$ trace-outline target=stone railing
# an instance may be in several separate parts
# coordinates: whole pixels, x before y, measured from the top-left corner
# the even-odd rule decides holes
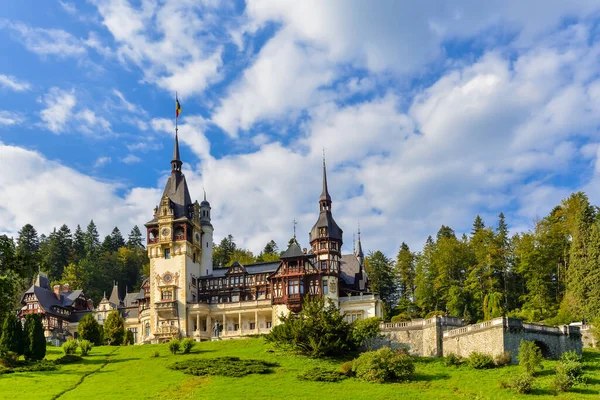
[[[504,325],[504,317],[500,317],[494,319],[471,325],[451,330],[446,331],[442,334],[444,338],[452,337],[472,332],[487,329],[491,327],[500,326]]]
[[[156,335],[177,334],[179,330],[178,329],[177,327],[169,325],[164,325],[166,326],[161,326],[157,328],[156,327],[155,335]]]
[[[417,319],[409,321],[386,323],[380,323],[380,330],[410,329],[421,329],[424,327],[431,325],[438,325],[446,329],[446,327],[451,326],[464,326],[464,321],[460,318],[456,317],[444,316],[437,316],[432,318],[424,319]]]
[[[219,303],[211,304],[210,307],[219,310],[240,310],[245,309],[252,306],[256,307],[269,306],[271,305],[271,299],[266,299],[264,300],[258,300],[246,301],[230,303]]]
[[[413,328],[415,327],[422,328],[423,324],[423,323],[422,319],[421,321],[407,321],[403,322],[387,323],[381,323],[380,325],[380,329],[383,330],[397,329],[406,328]]]
[[[540,324],[530,323],[524,323],[523,321],[522,325],[523,329],[531,331],[543,332],[554,333],[561,333],[561,329],[555,326],[549,326]]]
[[[141,311],[139,315],[140,318],[142,318],[146,317],[150,315],[150,310],[151,309],[147,308],[142,310]]]
[[[351,301],[370,300],[376,300],[376,296],[373,294],[356,294],[358,295],[340,297],[339,300],[340,303],[345,302]]]
[[[155,302],[155,308],[160,310],[169,309],[175,309],[177,305],[177,301],[158,301],[160,302]]]

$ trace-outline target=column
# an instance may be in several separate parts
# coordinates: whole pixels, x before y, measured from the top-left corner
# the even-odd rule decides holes
[[[258,313],[255,309],[255,320],[254,318],[255,326],[255,333],[258,334],[259,332],[258,314]]]
[[[242,314],[238,312],[239,329],[239,333],[241,336],[242,332]]]
[[[223,314],[223,335],[224,337],[227,333],[226,315],[224,312]]]
[[[206,331],[208,332],[212,332],[212,323],[210,315],[206,317]]]
[[[196,331],[200,332],[200,315],[199,312],[196,316]]]

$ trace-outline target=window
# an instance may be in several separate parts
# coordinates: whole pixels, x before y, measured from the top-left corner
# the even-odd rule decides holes
[[[288,295],[294,295],[299,294],[299,281],[297,280],[291,280],[289,281],[288,282]]]
[[[250,322],[250,329],[256,329],[256,323],[254,322]]]
[[[328,294],[328,284],[327,280],[323,280],[323,294]]]
[[[327,243],[325,242],[320,242],[319,247],[321,249],[327,249]]]
[[[337,243],[333,242],[331,244],[331,248],[332,250],[336,250],[337,248]]]
[[[321,237],[325,237],[327,234],[327,228],[324,227],[319,229],[319,233]]]
[[[353,311],[355,312],[350,312],[345,314],[345,316],[346,322],[351,323],[357,320],[363,319],[362,318],[362,311]]]
[[[145,325],[145,335],[146,337],[150,335],[150,324],[148,321]]]
[[[258,291],[257,294],[257,300],[263,299],[265,294],[264,291]]]
[[[172,291],[168,290],[163,290],[161,293],[161,300],[165,300],[168,301],[172,300]]]
[[[327,268],[327,262],[325,260],[322,260],[321,262],[320,260],[321,270],[326,270]]]
[[[238,324],[234,324],[234,330],[239,330],[240,329],[240,325]]]
[[[304,294],[304,281],[302,280],[300,280],[300,294]]]
[[[129,328],[129,332],[130,330],[133,334],[133,342],[134,344],[138,342],[137,337],[137,328]]]
[[[239,296],[240,295],[232,295],[231,300],[232,302],[236,302],[240,301]]]
[[[267,321],[266,324],[266,328],[271,328],[272,323],[270,322],[272,321]]]
[[[170,255],[170,249],[168,248],[164,250],[164,257],[165,259],[169,259],[171,258]]]
[[[276,298],[281,298],[282,296],[282,284],[281,282],[274,284],[274,294]]]

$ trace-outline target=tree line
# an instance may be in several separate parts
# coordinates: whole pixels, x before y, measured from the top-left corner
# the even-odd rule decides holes
[[[445,313],[463,318],[471,323],[500,316],[518,317],[528,321],[544,321],[551,324],[561,324],[576,321],[591,321],[600,317],[600,213],[583,192],[577,192],[563,200],[544,217],[536,220],[533,229],[510,236],[504,215],[500,213],[495,226],[486,226],[479,214],[475,219],[470,233],[459,236],[450,227],[442,225],[435,236],[429,236],[420,251],[412,251],[406,243],[402,243],[395,258],[390,258],[380,251],[371,251],[366,258],[366,268],[371,280],[371,288],[380,295],[385,304],[386,317],[399,320]]]
[[[72,289],[83,289],[85,294],[97,303],[102,299],[104,292],[110,292],[115,282],[119,283],[121,292],[139,290],[143,276],[147,276],[149,263],[140,229],[135,225],[126,240],[117,226],[101,241],[95,222],[91,220],[85,231],[78,225],[73,233],[65,223],[58,229],[54,228],[48,235],[43,234],[39,235],[37,231],[31,224],[27,224],[20,229],[16,239],[0,234],[0,297],[0,311],[8,311],[17,308],[23,292],[28,288],[39,271],[45,273],[52,285],[69,283]]]

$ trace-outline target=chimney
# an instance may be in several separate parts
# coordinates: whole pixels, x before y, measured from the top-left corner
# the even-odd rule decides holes
[[[67,293],[71,291],[70,289],[70,285],[69,283],[65,283],[62,287],[62,291],[63,293]]]
[[[304,254],[307,254],[307,248],[303,248],[303,250],[302,250]]]
[[[60,300],[61,296],[61,285],[54,285],[53,287],[53,291],[58,300]]]

